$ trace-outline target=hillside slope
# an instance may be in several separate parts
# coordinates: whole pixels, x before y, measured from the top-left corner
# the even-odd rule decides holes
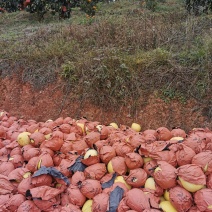
[[[212,89],[211,85],[212,73],[212,14],[198,16],[188,15],[181,0],[167,0],[158,4],[155,12],[150,11],[139,1],[124,1],[109,4],[99,3],[96,18],[89,19],[77,8],[73,9],[72,19],[62,21],[47,14],[43,22],[39,22],[34,14],[23,12],[7,14],[0,14],[0,67],[1,81],[0,88],[1,92],[0,107],[18,116],[40,120],[54,119],[60,116],[69,116],[76,117],[85,116],[89,119],[107,122],[115,121],[124,124],[129,124],[134,121],[140,122],[143,128],[156,128],[163,125],[169,127],[181,126],[185,129],[212,125]]]

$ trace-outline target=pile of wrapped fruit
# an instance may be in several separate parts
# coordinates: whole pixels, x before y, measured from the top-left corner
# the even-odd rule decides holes
[[[170,129],[163,127],[141,131],[141,125],[134,123],[130,126],[122,125],[118,126],[115,122],[105,126],[97,121],[90,121],[84,118],[77,120],[69,117],[41,122],[30,120],[19,119],[2,110],[0,116],[0,212],[45,212],[49,211],[60,212],[152,212],[160,211],[171,212],[187,212],[212,211],[212,131],[207,128],[195,128],[187,132],[179,128]]]

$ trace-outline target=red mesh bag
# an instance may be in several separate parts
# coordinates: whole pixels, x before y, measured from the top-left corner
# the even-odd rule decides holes
[[[190,212],[200,212],[200,210],[196,207],[198,206],[193,206],[187,211]]]
[[[80,153],[84,152],[84,150],[88,148],[88,146],[86,142],[84,141],[86,140],[80,140],[78,141],[72,141],[72,149],[77,152],[79,153],[77,154],[82,154]]]
[[[117,157],[112,158],[111,161],[114,172],[115,172],[119,175],[122,175],[126,174],[127,170],[127,167],[125,163],[125,158],[119,156],[115,156]]]
[[[129,146],[131,145],[126,142],[117,142],[113,144],[113,148],[115,149],[117,157],[118,156],[125,157],[125,156],[127,153],[131,153],[133,151],[133,147]]]
[[[29,200],[24,201],[21,205],[20,203],[20,206],[18,208],[17,212],[26,212],[30,211],[35,212],[41,212],[41,210],[35,205],[33,201]]]
[[[167,141],[171,139],[172,137],[172,135],[170,131],[165,127],[161,127],[157,129],[155,134],[154,135],[156,136],[157,140],[163,141]]]
[[[35,132],[31,134],[30,137],[30,141],[31,145],[33,145],[34,147],[38,147],[42,144],[41,143],[45,141],[45,139],[46,139],[44,134],[40,132]]]
[[[67,191],[69,202],[73,204],[74,205],[81,207],[83,206],[86,200],[86,197],[83,195],[78,187],[73,185],[70,185],[67,190]]]
[[[146,193],[150,192],[148,193],[155,193],[153,194],[157,197],[161,197],[163,195],[164,191],[164,189],[160,187],[156,182],[155,185],[155,190],[147,188],[142,188],[142,192],[143,191]]]
[[[30,171],[26,168],[17,168],[15,169],[11,172],[10,173],[8,176],[8,179],[13,181],[20,182],[21,182],[24,177],[24,173],[25,174]]]
[[[42,143],[40,146],[41,148],[45,147],[50,149],[54,151],[59,151],[62,146],[64,142],[62,138],[54,137],[53,138],[53,134],[52,137],[50,139],[46,140],[43,142]]]
[[[11,151],[11,150],[5,147],[4,147],[0,149],[0,156],[9,155]]]
[[[50,154],[46,152],[47,153],[43,153],[38,157],[38,161],[37,168],[38,169],[43,166],[47,167],[51,167],[54,166],[53,160],[51,155]]]
[[[37,130],[39,130],[40,126],[39,128],[39,123],[32,123],[31,125],[27,127],[27,132],[33,133]]]
[[[3,126],[0,126],[0,138],[2,139],[6,139],[6,131]]]
[[[136,134],[134,133],[128,136],[124,139],[123,138],[123,142],[126,142],[126,140],[133,149],[134,149],[136,148],[143,143],[145,143],[145,139],[144,138],[141,134],[137,133]]]
[[[91,132],[84,137],[85,141],[90,148],[92,148],[94,143],[95,143],[100,140],[100,133],[98,132],[93,132],[95,131]]]
[[[12,162],[15,168],[22,167],[24,163],[24,159],[22,155],[14,155],[10,157],[9,160],[11,162]]]
[[[4,195],[0,195],[0,208],[3,208],[6,203],[7,203],[10,198],[11,195],[10,194],[6,194]]]
[[[16,147],[15,148],[11,150],[10,155],[10,156],[17,155],[21,155],[22,154],[21,147],[18,146]]]
[[[172,137],[181,137],[186,138],[187,135],[186,135],[185,131],[179,128],[175,128],[171,130]]]
[[[55,153],[54,152],[54,151],[46,147],[42,147],[44,148],[40,148],[41,152],[41,154],[45,154],[46,153],[50,154],[51,157],[53,157]]]
[[[183,144],[187,146],[194,150],[195,153],[197,154],[201,152],[206,149],[206,144],[204,138],[202,141],[202,138],[195,134],[191,134],[184,140]]]
[[[30,171],[33,173],[34,172],[37,170],[37,166],[39,161],[39,158],[37,157],[32,157],[28,162],[25,167]]]
[[[62,159],[65,159],[66,155],[60,152],[56,152],[58,153],[54,154],[53,159],[52,157],[53,161],[53,162],[55,166],[59,166],[60,162],[61,164]]]
[[[68,159],[62,159],[62,160],[59,166],[58,165],[58,170],[63,174],[68,177],[72,176],[71,175],[71,173],[68,169],[68,166],[69,168],[71,163]]]
[[[177,169],[177,173],[178,177],[179,177],[188,182],[191,183],[199,185],[206,185],[206,177],[201,168],[201,167],[198,166],[194,164],[188,164],[186,165],[181,166]]]
[[[25,195],[27,190],[28,190],[34,187],[31,183],[31,179],[32,179],[30,175],[29,177],[28,177],[24,179],[18,184],[18,188],[16,189],[18,189],[18,193],[23,194],[21,195]]]
[[[70,203],[68,204],[67,204],[61,208],[60,212],[81,212],[81,210],[76,206]]]
[[[41,133],[45,135],[47,135],[53,132],[52,131],[50,128],[46,127],[42,127],[39,131]]]
[[[107,174],[100,179],[100,183],[103,184],[101,183],[105,183],[111,180],[114,175],[114,173],[109,173]]]
[[[59,127],[60,131],[64,133],[69,134],[71,132],[71,128],[70,124],[61,124]]]
[[[64,154],[68,153],[68,152],[73,150],[72,146],[72,142],[70,141],[66,141],[68,140],[64,141],[64,142],[60,150],[60,152],[62,152]]]
[[[103,212],[107,211],[107,208],[109,199],[109,195],[105,193],[101,193],[97,195],[93,198],[92,208],[92,212]]]
[[[79,183],[84,181],[85,179],[85,177],[84,172],[83,172],[78,171],[74,173],[71,179],[71,184],[76,186],[80,184]]]
[[[81,162],[87,166],[90,166],[96,164],[100,162],[100,159],[98,155],[96,156],[91,156],[86,159],[82,159]]]
[[[109,144],[108,138],[107,140],[100,140],[95,143],[95,145],[98,151],[104,146],[108,146]]]
[[[62,192],[60,189],[54,188],[47,186],[41,186],[37,187],[30,189],[30,193],[33,199],[36,199],[49,200],[55,197]]]
[[[106,167],[104,163],[98,163],[87,167],[86,169],[85,167],[84,174],[86,179],[91,179],[100,180],[107,172],[107,171]]]
[[[145,142],[148,143],[152,143],[156,141],[157,139],[155,135],[153,134],[146,134],[144,137]]]
[[[143,132],[144,137],[145,135],[150,134],[154,135],[156,132],[157,131],[152,129],[148,129],[144,131]]]
[[[149,202],[151,207],[156,209],[157,207],[159,210],[160,197],[156,196],[155,195],[154,191],[144,191],[145,194],[148,199]]]
[[[130,185],[133,187],[137,188],[143,186],[144,186],[145,183],[147,178],[147,174],[143,169],[139,168],[131,170],[130,171],[130,172],[128,176],[124,176],[125,181]]]
[[[61,206],[64,206],[68,204],[69,202],[69,197],[67,192],[63,192],[62,194],[61,192]]]
[[[205,173],[207,175],[211,173],[212,173],[212,151],[208,150],[203,152],[202,152],[195,155],[192,159],[192,164],[195,164],[200,166]]]
[[[83,181],[80,186],[80,190],[83,195],[90,199],[91,199],[98,194],[102,192],[102,190],[100,182],[98,180],[88,179],[84,181]]]
[[[170,189],[169,192],[169,196],[171,204],[175,207],[177,211],[181,212],[188,211],[190,209],[193,204],[193,199],[191,193],[190,193],[186,190],[183,188],[179,186],[177,186],[175,187]]]
[[[212,208],[212,189],[205,188],[203,189],[202,189],[198,191],[194,194],[194,201],[197,207],[200,211],[209,212],[211,212]]]
[[[117,212],[126,212],[130,210],[130,206],[129,208],[126,203],[126,198],[123,198],[120,202],[118,207]]]
[[[47,120],[44,124],[43,127],[48,128],[50,128],[52,131],[56,126],[57,128],[57,124],[51,120]]]
[[[119,187],[123,189],[124,191],[123,197],[124,195],[125,197],[126,193],[131,189],[127,188],[127,187],[124,183],[120,182],[115,182],[111,187],[107,188],[104,189],[103,192],[109,195],[110,195],[111,192],[117,188],[115,187]]]
[[[96,129],[97,125],[100,125],[100,122],[94,121],[90,122],[86,120],[86,122],[84,122],[85,126],[85,129],[87,134],[93,131],[97,131],[97,127]]]
[[[56,197],[53,198],[48,200],[33,199],[34,204],[42,211],[48,210],[48,209],[52,210],[50,209],[53,205],[55,206],[60,204],[58,203],[60,203]]]
[[[10,172],[11,172],[15,169],[13,163],[11,162],[1,162],[0,165],[0,174],[7,176],[8,176]]]
[[[176,186],[177,182],[176,180],[177,176],[175,167],[174,167],[168,163],[164,161],[158,161],[157,163],[157,167],[154,172],[153,176],[155,180],[155,181],[161,188],[166,189],[171,188],[175,186]]]
[[[44,174],[39,176],[33,177],[31,179],[31,183],[34,187],[45,186],[51,186],[53,180],[51,176],[47,174]]]
[[[207,188],[208,188],[212,189],[212,173],[208,175],[207,178]]]
[[[171,165],[175,167],[177,167],[177,161],[175,152],[171,151],[159,151],[157,152],[156,152],[149,154],[150,157],[156,160],[160,161],[164,160],[162,161],[165,161]]]
[[[143,211],[145,209],[150,209],[150,205],[148,201],[148,199],[142,190],[141,190],[137,188],[132,188],[134,189],[129,190],[126,195],[126,202],[127,206],[134,210],[139,211]]]
[[[151,160],[147,162],[146,162],[143,167],[143,168],[149,176],[153,176],[155,167],[157,166],[156,160]]]
[[[117,155],[116,154],[115,149],[111,146],[104,146],[102,147],[101,148],[99,153],[100,155],[101,161],[106,164],[113,158]]]
[[[132,152],[127,154],[126,154],[125,158],[125,162],[128,168],[130,169],[134,169],[139,168],[143,166],[143,158],[137,153]]]
[[[20,194],[16,194],[12,196],[11,197],[4,206],[7,212],[8,211],[16,211],[20,205],[21,204],[26,200],[24,195]]]
[[[191,163],[192,159],[196,154],[194,151],[194,150],[187,146],[183,144],[179,144],[178,147],[178,151],[176,153],[176,157],[178,165],[180,166],[184,165],[189,164]]]

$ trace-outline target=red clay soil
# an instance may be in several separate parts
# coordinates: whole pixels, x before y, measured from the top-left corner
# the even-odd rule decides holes
[[[158,127],[165,126],[170,128],[178,126],[186,130],[187,130],[197,127],[207,127],[211,128],[212,124],[206,116],[202,115],[202,108],[193,100],[189,100],[186,105],[176,101],[166,103],[162,100],[153,96],[148,97],[148,99],[140,99],[136,110],[132,115],[132,108],[130,104],[127,106],[114,108],[109,110],[90,104],[89,101],[85,102],[79,102],[71,100],[72,94],[65,96],[61,88],[64,82],[60,81],[51,85],[47,86],[41,91],[34,90],[30,84],[24,84],[15,78],[7,78],[0,79],[0,109],[9,112],[10,114],[19,118],[29,119],[33,119],[37,121],[45,121],[49,119],[55,119],[59,117],[65,117],[69,116],[76,119],[83,116],[92,121],[98,121],[105,125],[113,122],[130,126],[133,121],[141,124],[143,130],[148,129],[157,129]]]

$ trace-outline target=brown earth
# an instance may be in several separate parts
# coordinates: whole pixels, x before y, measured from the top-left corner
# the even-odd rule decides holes
[[[89,100],[84,101],[74,100],[72,94],[65,95],[62,88],[66,85],[63,81],[57,79],[57,82],[47,86],[43,89],[39,91],[34,89],[29,83],[23,83],[16,76],[11,77],[0,78],[0,108],[19,118],[29,119],[33,119],[37,121],[45,121],[49,119],[55,119],[59,117],[65,117],[69,116],[75,118],[85,117],[91,121],[98,121],[104,124],[108,124],[111,122],[116,122],[119,124],[131,125],[132,122],[140,123],[143,129],[155,129],[162,126],[170,128],[178,126],[186,130],[189,130],[195,127],[212,127],[212,121],[206,116],[204,116],[203,109],[199,103],[194,100],[190,100],[185,104],[175,101],[167,103],[151,94],[147,99],[140,99],[135,110],[131,104],[110,109],[96,106],[90,103]]]

